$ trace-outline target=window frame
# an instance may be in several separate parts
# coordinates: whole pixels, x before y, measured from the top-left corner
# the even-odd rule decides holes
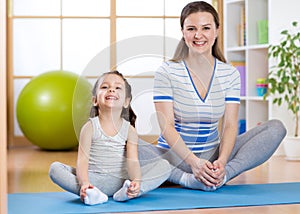
[[[8,146],[30,145],[30,142],[23,136],[15,136],[14,123],[15,118],[14,89],[14,80],[19,79],[29,79],[33,77],[24,75],[22,76],[15,76],[13,71],[13,20],[16,19],[29,19],[27,18],[36,19],[50,18],[60,19],[61,27],[62,27],[62,19],[75,18],[93,18],[110,19],[110,69],[116,69],[117,65],[117,49],[116,45],[117,39],[117,27],[116,23],[119,18],[137,19],[138,18],[161,18],[159,19],[179,18],[179,16],[164,16],[166,15],[158,16],[118,16],[116,13],[116,0],[110,0],[110,16],[65,16],[61,15],[57,16],[16,16],[12,14],[13,0],[8,1],[7,14],[7,99],[7,112],[8,128],[7,132]],[[212,4],[216,7],[219,13],[220,19],[220,23],[223,23],[223,0],[212,0]],[[129,78],[153,78],[153,75],[145,75],[143,76],[126,76]],[[220,30],[221,35],[219,37],[222,50],[223,48],[223,29]],[[61,59],[63,57],[62,48],[63,45],[61,43],[60,48]],[[60,68],[57,69],[63,69],[62,60],[60,60]],[[62,35],[59,36],[62,42]],[[165,53],[165,45],[164,43],[164,55]],[[91,76],[90,78],[96,78]]]

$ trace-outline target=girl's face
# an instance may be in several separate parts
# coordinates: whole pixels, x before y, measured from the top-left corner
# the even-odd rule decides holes
[[[115,74],[109,74],[104,76],[99,80],[99,81],[97,89],[96,97],[93,97],[93,102],[95,106],[97,106],[101,109],[104,107],[122,109],[123,107],[127,108],[129,104],[129,100],[130,99],[126,98],[126,92],[125,83],[123,79],[119,76]]]
[[[186,44],[189,48],[189,54],[206,54],[207,56],[211,56],[212,54],[212,47],[218,34],[218,30],[216,27],[213,16],[210,13],[206,12],[197,12],[191,14],[184,20],[182,32]]]

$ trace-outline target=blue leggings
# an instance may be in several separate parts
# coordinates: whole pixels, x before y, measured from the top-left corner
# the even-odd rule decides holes
[[[228,181],[242,173],[262,164],[270,158],[279,146],[286,134],[286,129],[280,120],[271,120],[261,124],[241,135],[237,136],[235,145],[229,158],[228,162],[225,167],[227,179]],[[157,159],[164,159],[168,160],[172,167],[172,171],[168,181],[178,184],[183,172],[192,173],[191,167],[189,166],[171,150],[162,149],[146,142],[140,141],[139,150],[139,158],[142,165],[156,160]],[[195,154],[197,157],[208,160],[212,162],[218,158],[219,153],[219,149],[218,147],[207,152]]]

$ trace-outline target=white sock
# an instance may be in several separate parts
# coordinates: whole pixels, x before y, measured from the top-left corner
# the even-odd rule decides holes
[[[113,196],[113,199],[116,201],[124,201],[129,200],[128,196],[127,195],[127,191],[129,187],[131,182],[128,180],[126,180],[123,185],[121,189],[116,192]]]
[[[185,171],[180,179],[179,184],[185,187],[193,189],[199,189],[205,191],[215,191],[216,189],[216,187],[209,187],[207,186],[203,183],[197,180],[192,173],[187,173]]]
[[[217,185],[217,189],[221,187],[227,182],[227,178],[226,173],[222,182],[218,187]]]
[[[108,196],[102,192],[96,187],[91,188],[87,189],[86,190],[86,196],[84,198],[84,203],[88,205],[92,205],[101,204],[108,201]]]

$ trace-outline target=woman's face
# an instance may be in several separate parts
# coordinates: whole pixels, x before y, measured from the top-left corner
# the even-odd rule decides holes
[[[212,47],[218,34],[218,30],[216,27],[212,14],[207,12],[198,12],[190,14],[185,20],[184,20],[182,32],[183,33],[183,37],[185,40],[186,45],[189,47],[189,54],[204,54],[208,56],[212,56]]]

